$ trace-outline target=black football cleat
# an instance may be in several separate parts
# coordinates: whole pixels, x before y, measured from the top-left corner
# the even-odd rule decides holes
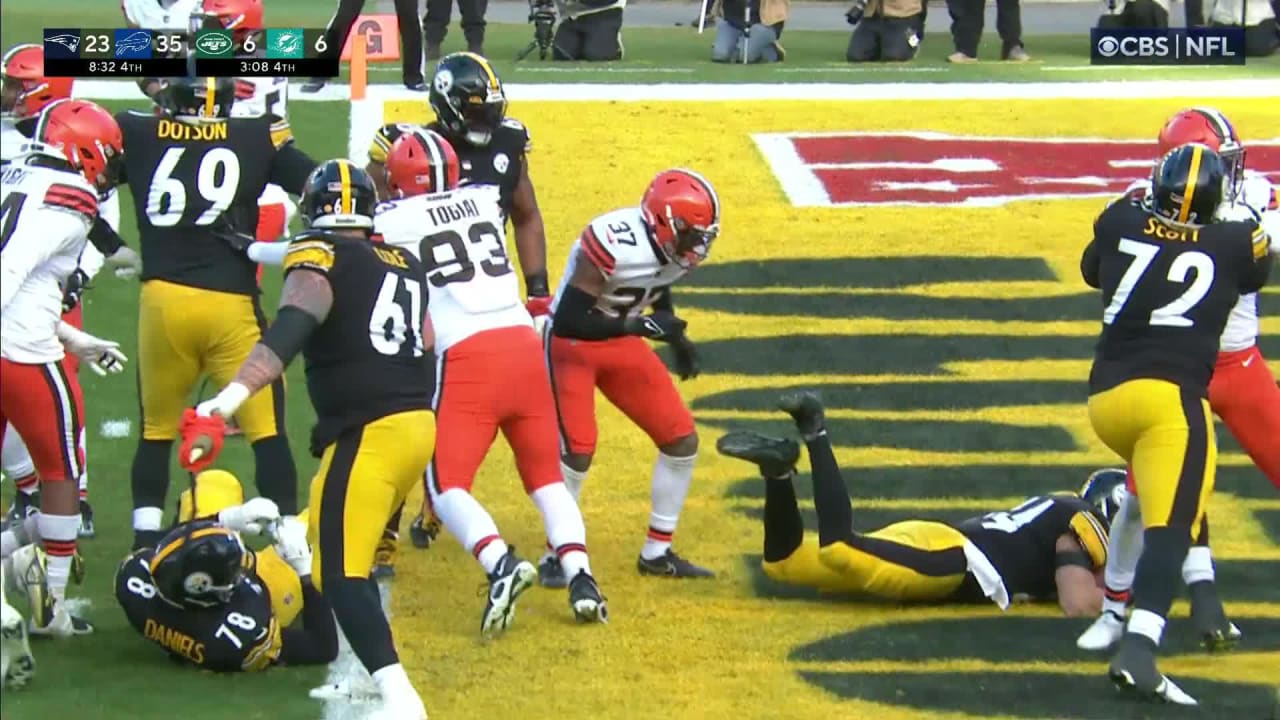
[[[715,572],[694,564],[678,555],[673,550],[668,549],[665,554],[653,559],[647,559],[642,556],[638,557],[637,568],[640,574],[647,576],[679,578],[715,578]]]
[[[78,537],[84,539],[94,538],[96,535],[96,530],[94,522],[94,514],[93,509],[87,500],[81,500],[79,504],[80,518],[80,524],[78,530]]]
[[[1236,625],[1228,620],[1214,581],[1199,581],[1188,586],[1191,607],[1190,616],[1200,637],[1202,647],[1210,653],[1223,652],[1232,649],[1242,639],[1242,633]]]
[[[567,587],[569,583],[564,569],[558,557],[553,553],[547,553],[540,561],[538,567],[539,584],[544,587],[558,589]]]
[[[509,546],[508,552],[501,558],[494,570],[488,577],[489,582],[486,606],[482,615],[481,632],[484,637],[492,637],[505,631],[514,620],[517,598],[536,583],[537,571],[532,564],[516,555],[514,547]]]
[[[1199,703],[1158,670],[1156,665],[1155,644],[1149,638],[1133,633],[1127,633],[1120,641],[1118,650],[1109,667],[1109,678],[1118,689],[1138,699],[1150,701],[1158,701],[1181,705],[1195,706]]]
[[[384,528],[381,538],[375,550],[375,560],[370,577],[376,581],[393,579],[395,575],[395,566],[398,550],[398,533]]]
[[[416,548],[427,549],[436,541],[441,529],[441,521],[432,513],[428,518],[421,513],[414,518],[409,529],[411,541]]]
[[[719,438],[716,443],[716,449],[720,454],[754,463],[758,466],[762,475],[767,478],[783,478],[793,474],[799,455],[799,445],[793,440],[769,437],[750,431],[732,431]]]
[[[580,570],[569,584],[569,604],[578,622],[583,623],[599,623],[603,624],[608,622],[608,612],[607,601],[601,593],[597,583],[593,577],[584,570]]]
[[[777,408],[791,415],[801,435],[807,439],[816,436],[825,429],[824,409],[818,395],[810,391],[800,391],[782,395],[778,401]]]

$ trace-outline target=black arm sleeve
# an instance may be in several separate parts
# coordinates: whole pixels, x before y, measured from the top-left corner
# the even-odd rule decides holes
[[[123,240],[102,217],[98,216],[94,221],[89,233],[88,238],[95,248],[105,256],[110,257],[126,244]]]
[[[611,318],[593,309],[597,299],[586,292],[569,284],[563,292],[557,305],[552,324],[553,334],[557,336],[585,340],[600,340],[632,334],[629,330],[627,320],[623,318]]]
[[[539,272],[525,276],[527,295],[531,297],[544,297],[550,295],[548,274],[545,269]]]
[[[1101,255],[1097,248],[1096,239],[1089,242],[1082,255],[1080,266],[1082,278],[1086,284],[1093,288],[1097,289],[1101,289],[1100,272],[1100,265]]]
[[[313,315],[302,309],[291,305],[286,305],[280,309],[271,325],[262,336],[260,343],[272,350],[286,367],[302,348],[311,334],[319,323]]]
[[[651,306],[654,311],[675,314],[671,290],[669,286],[663,289],[656,299],[652,302]]]
[[[278,149],[272,161],[271,174],[271,182],[280,186],[288,192],[294,195],[300,195],[311,172],[317,167],[317,163],[309,156],[297,147],[295,143],[289,143]]]
[[[328,664],[336,658],[338,651],[337,628],[330,605],[312,584],[309,578],[302,578],[303,609],[301,615],[302,629],[286,628],[281,631],[282,644],[279,662],[285,665],[313,665]]]

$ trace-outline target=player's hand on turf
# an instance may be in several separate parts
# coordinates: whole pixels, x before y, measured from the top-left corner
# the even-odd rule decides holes
[[[671,343],[675,357],[676,371],[681,380],[687,380],[695,378],[699,375],[700,371],[698,354],[694,343],[682,334]]]
[[[122,373],[128,358],[119,349],[118,343],[100,338],[80,330],[64,322],[60,322],[57,330],[57,334],[66,351],[78,357],[100,376]]]
[[[688,323],[669,312],[656,311],[650,314],[629,319],[631,334],[638,335],[652,339],[670,342],[683,335]]]
[[[275,502],[267,498],[258,497],[249,500],[242,504],[223,509],[218,515],[219,522],[225,527],[236,532],[257,535],[261,535],[281,518],[278,507]]]
[[[307,526],[295,516],[287,516],[280,519],[275,528],[276,539],[274,547],[280,556],[301,578],[311,574],[312,552],[307,540]]]
[[[181,439],[179,451],[179,463],[184,469],[197,474],[211,466],[222,448],[225,434],[225,422],[220,415],[200,415],[194,408],[187,408],[184,412],[179,428]]]

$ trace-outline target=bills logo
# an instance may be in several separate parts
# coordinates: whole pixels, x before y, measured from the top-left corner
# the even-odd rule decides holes
[[[931,205],[996,206],[1017,200],[1112,196],[1121,193],[1131,181],[1149,175],[1157,152],[1153,140],[1131,140],[967,137],[928,132],[868,133],[815,133],[756,134],[754,139],[794,206]],[[1248,167],[1280,183],[1280,140],[1247,143]]]

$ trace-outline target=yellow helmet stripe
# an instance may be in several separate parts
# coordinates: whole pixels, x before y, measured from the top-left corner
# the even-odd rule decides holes
[[[340,206],[338,210],[338,214],[352,214],[352,208],[351,179],[349,165],[344,161],[338,161],[338,165],[341,187],[341,199]]]
[[[1185,186],[1185,194],[1179,210],[1179,222],[1186,223],[1189,217],[1193,201],[1203,150],[1202,146],[1195,144],[1192,148],[1192,157]],[[1206,222],[1209,218],[1197,219]]]
[[[206,94],[204,110],[204,117],[209,118],[214,117],[214,108],[216,92],[216,79],[213,77],[208,77],[205,79],[206,89]]]
[[[152,567],[154,567],[183,546],[188,539],[193,540],[203,537],[222,534],[228,534],[231,532],[225,528],[219,527],[207,527],[195,531],[189,534],[177,538],[173,541],[159,549],[151,560]]]
[[[490,90],[494,92],[501,91],[501,85],[491,65],[486,58],[480,55],[469,52],[462,52],[460,53],[471,58],[479,64],[485,72],[488,80]]]

